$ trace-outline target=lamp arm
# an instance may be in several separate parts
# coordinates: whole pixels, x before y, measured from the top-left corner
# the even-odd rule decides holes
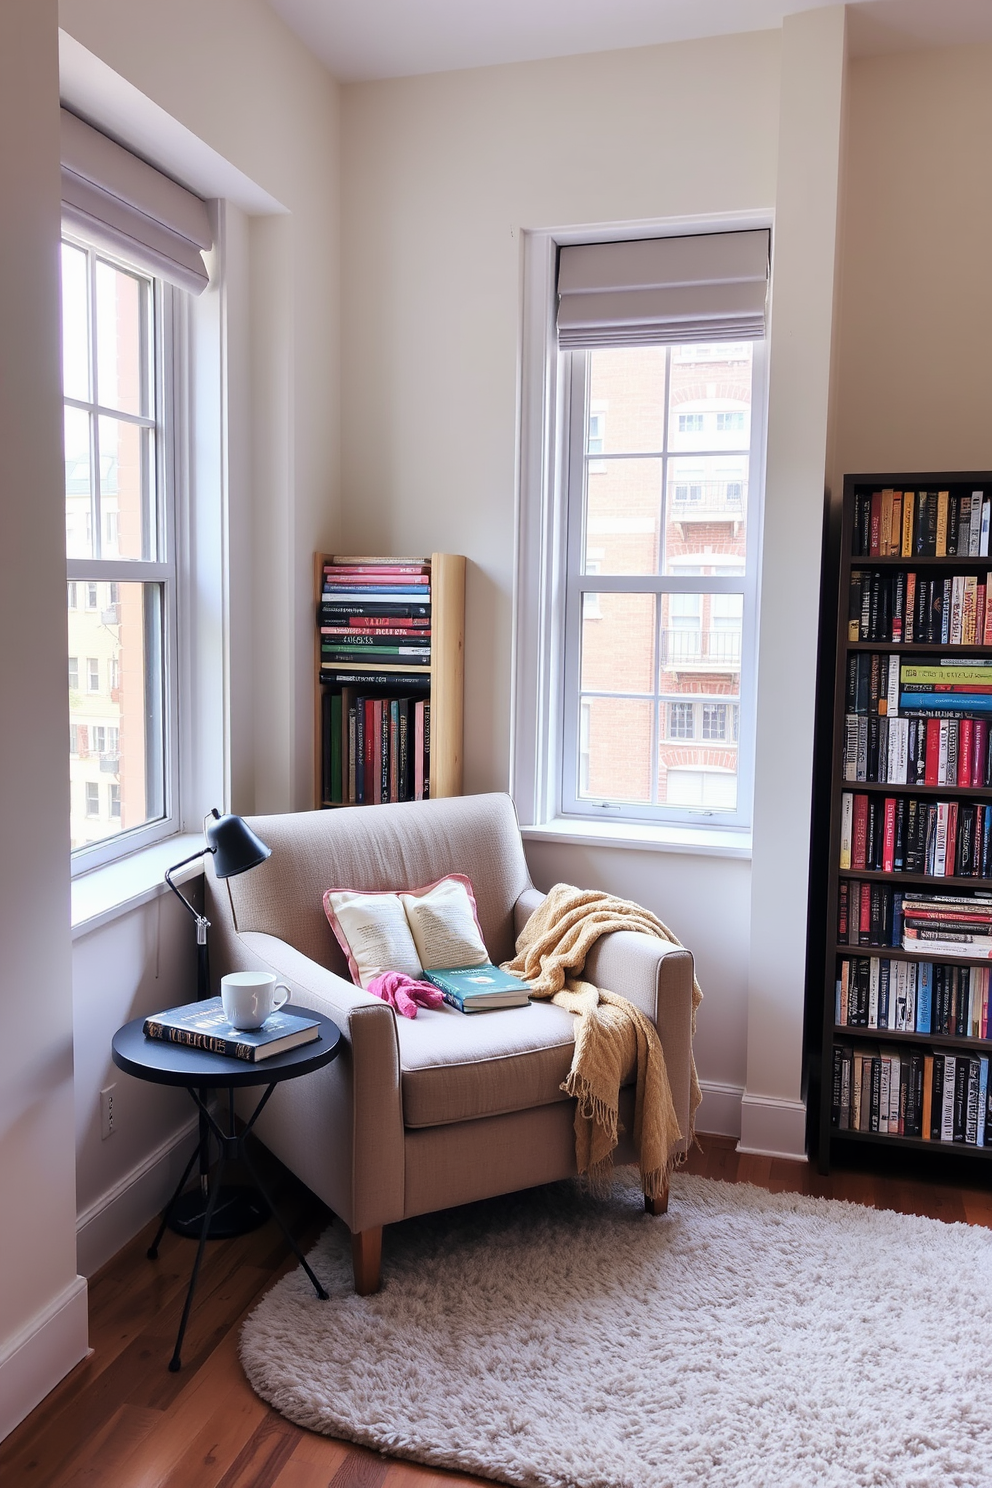
[[[206,946],[206,933],[210,925],[209,920],[199,912],[181,892],[172,879],[171,875],[186,865],[203,857],[211,852],[211,848],[206,848],[173,865],[166,870],[164,876],[165,881],[170,889],[181,901],[193,916],[196,921],[197,933],[197,945]]]

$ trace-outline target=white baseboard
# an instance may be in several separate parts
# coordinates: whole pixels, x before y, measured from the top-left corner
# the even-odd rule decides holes
[[[77,1266],[82,1276],[90,1276],[115,1254],[157,1213],[163,1209],[178,1182],[191,1151],[191,1141],[197,1129],[198,1118],[194,1115],[108,1190],[77,1216]]]
[[[740,1138],[741,1132],[741,1109],[744,1087],[736,1085],[704,1080],[699,1080],[703,1098],[696,1114],[695,1127],[698,1132],[723,1135]]]
[[[5,1345],[0,1353],[0,1440],[7,1436],[86,1355],[88,1348],[87,1285],[83,1275],[78,1275]]]
[[[806,1161],[806,1108],[804,1102],[752,1094],[745,1090],[741,1104],[741,1132],[738,1147],[739,1152],[802,1161]]]

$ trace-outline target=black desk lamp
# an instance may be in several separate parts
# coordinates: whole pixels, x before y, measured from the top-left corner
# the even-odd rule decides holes
[[[238,875],[258,865],[271,856],[271,850],[247,825],[241,817],[230,814],[223,816],[214,808],[204,822],[207,847],[167,869],[164,876],[167,884],[195,918],[197,931],[197,999],[202,1000],[210,996],[207,936],[209,921],[185,898],[170,876],[188,864],[210,853],[214,856],[214,873],[219,878],[224,879]]]
[[[222,815],[214,808],[205,820],[206,847],[167,869],[164,876],[167,884],[194,917],[197,931],[197,1000],[210,997],[207,933],[210,923],[181,892],[172,879],[172,874],[188,864],[209,854],[213,855],[215,876],[224,880],[252,869],[271,856],[271,849],[252,831],[241,817],[231,814]],[[209,1238],[229,1238],[255,1228],[267,1219],[268,1211],[255,1188],[239,1187],[222,1187],[211,1223]],[[209,1190],[209,1129],[202,1111],[199,1120],[199,1152],[200,1180],[199,1189],[182,1194],[173,1206],[167,1222],[170,1228],[187,1237],[199,1238]],[[207,1091],[201,1091],[201,1099],[206,1099]]]

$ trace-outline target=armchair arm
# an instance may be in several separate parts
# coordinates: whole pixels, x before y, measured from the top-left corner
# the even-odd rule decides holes
[[[514,906],[514,938],[518,937],[532,914],[546,897],[544,893],[534,887],[529,887],[520,894]]]
[[[693,975],[693,958],[688,950],[639,932],[621,931],[600,937],[587,957],[583,977],[595,985],[616,992],[631,1001],[655,1023],[663,1049],[675,1109],[683,1135],[689,1132],[690,1105]]]
[[[405,1160],[398,1045],[393,1011],[386,1004],[316,963],[279,938],[259,932],[243,932],[228,949],[239,968],[272,971],[291,988],[293,1003],[316,1010],[335,1020],[343,1035],[343,1050],[332,1064],[307,1076],[282,1083],[274,1093],[256,1128],[264,1143],[355,1232],[401,1219],[404,1211]]]

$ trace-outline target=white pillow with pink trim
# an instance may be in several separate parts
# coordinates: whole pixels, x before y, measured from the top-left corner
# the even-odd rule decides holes
[[[425,971],[480,965],[489,960],[479,924],[471,882],[465,875],[453,874],[420,889],[367,893],[349,890],[327,890],[323,897],[324,908],[333,931],[347,959],[353,981],[365,988],[383,971],[400,971],[417,980]]]

